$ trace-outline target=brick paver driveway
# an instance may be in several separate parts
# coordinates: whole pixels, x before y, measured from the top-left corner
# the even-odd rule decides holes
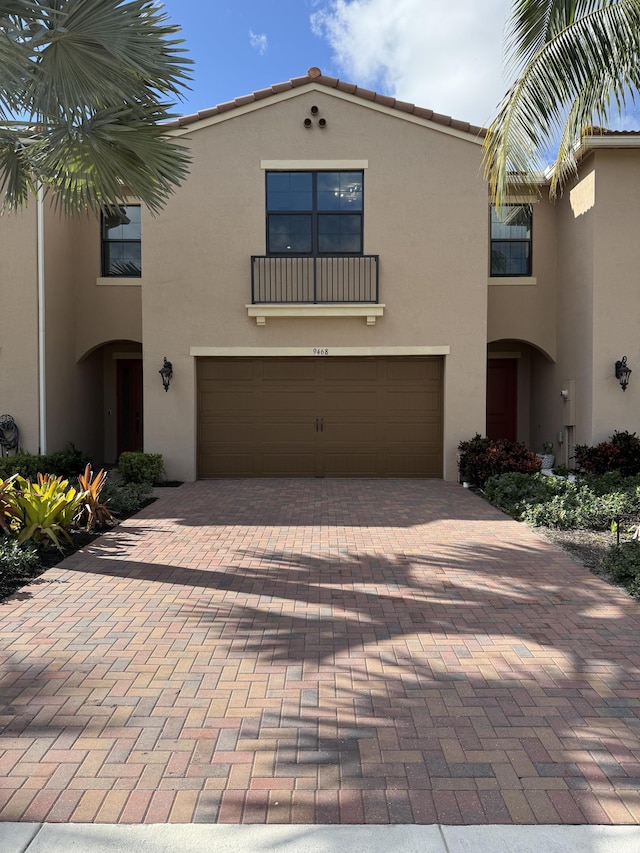
[[[597,579],[547,543],[458,486],[436,481],[204,481],[165,491],[156,503],[0,606],[0,819],[9,821],[371,823],[637,823],[640,819],[640,606]]]

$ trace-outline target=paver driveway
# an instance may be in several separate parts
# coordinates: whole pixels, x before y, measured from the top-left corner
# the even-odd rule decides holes
[[[155,503],[0,606],[0,819],[9,821],[371,823],[635,823],[640,821],[640,606],[605,584],[547,543],[458,486],[437,481],[312,480],[202,482],[165,490]]]

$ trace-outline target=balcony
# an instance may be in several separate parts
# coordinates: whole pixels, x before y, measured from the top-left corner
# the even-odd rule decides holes
[[[379,305],[379,256],[374,255],[358,256],[252,256],[252,305]]]

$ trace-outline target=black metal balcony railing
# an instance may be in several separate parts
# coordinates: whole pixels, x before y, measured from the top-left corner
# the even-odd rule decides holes
[[[365,255],[361,256],[324,256],[320,257],[304,256],[252,256],[252,303],[375,303],[379,303],[379,255]]]

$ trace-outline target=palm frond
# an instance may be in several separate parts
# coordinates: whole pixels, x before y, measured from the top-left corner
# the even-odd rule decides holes
[[[541,20],[532,15],[528,28],[522,27],[524,69],[505,97],[485,139],[485,172],[489,181],[492,200],[500,206],[504,204],[512,188],[534,190],[538,183],[539,171],[545,167],[544,152],[560,138],[560,152],[552,171],[552,193],[557,192],[575,168],[574,144],[587,126],[607,123],[613,107],[621,111],[640,83],[640,0],[577,0],[573,3],[549,0],[544,4],[549,15],[551,7],[563,7],[568,23],[556,12],[555,20],[564,23],[551,25],[549,16],[544,29]],[[520,0],[519,7],[532,7],[532,0]],[[527,61],[528,52],[535,49],[535,55]],[[571,5],[575,7],[573,17],[569,15]]]
[[[66,0],[63,14],[55,16],[39,39],[34,39],[32,44],[37,60],[33,65],[30,83],[24,94],[32,115],[47,117],[81,108],[91,109],[123,103],[134,103],[156,91],[170,96],[170,102],[177,99],[188,78],[187,68],[190,63],[180,46],[183,42],[175,37],[180,29],[167,23],[167,16],[147,0]]]
[[[189,160],[185,147],[167,137],[162,123],[172,116],[172,109],[188,79],[190,60],[186,57],[178,27],[169,22],[160,5],[152,0],[0,0],[0,66],[3,72],[0,87],[0,187],[6,188],[5,206],[20,207],[37,184],[42,184],[57,206],[67,212],[90,209],[96,210],[119,204],[126,192],[135,194],[153,211],[158,211],[172,191],[186,176]],[[27,119],[17,126],[15,118]]]
[[[170,192],[188,173],[189,155],[181,143],[165,137],[163,129],[154,123],[155,106],[135,107],[121,106],[98,111],[71,131],[64,122],[49,126],[42,134],[37,145],[37,154],[31,156],[31,167],[56,207],[67,213],[80,209],[90,209],[94,212],[123,203],[128,194],[143,200],[152,213],[159,211]]]

